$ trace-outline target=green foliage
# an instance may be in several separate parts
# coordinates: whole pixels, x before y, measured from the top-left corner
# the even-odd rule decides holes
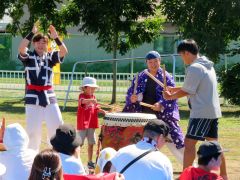
[[[9,60],[3,61],[1,59],[0,64],[0,70],[8,70],[13,71],[11,70],[16,70],[16,65],[17,65],[16,61],[12,60]]]
[[[145,42],[150,42],[158,36],[161,29],[161,23],[162,21],[160,17],[154,17],[155,14],[158,8],[156,4],[156,0],[106,0],[102,1],[96,0],[72,0],[67,6],[65,10],[67,13],[64,19],[68,19],[72,24],[76,24],[81,21],[79,30],[85,33],[91,33],[97,35],[97,39],[99,43],[98,47],[103,47],[108,52],[113,52],[113,58],[116,58],[116,51],[118,50],[123,55],[129,50],[138,46]],[[74,16],[73,14],[75,9],[78,9],[80,13],[80,16]]]
[[[238,64],[235,64],[229,69],[227,71],[221,70],[218,75],[219,75],[219,81],[221,86],[220,90],[221,94],[224,98],[228,99],[230,103],[236,105],[240,105],[240,67],[240,63],[236,63]]]
[[[169,21],[178,26],[180,35],[184,38],[192,38],[196,40],[201,48],[201,52],[206,54],[215,62],[219,60],[219,54],[224,54],[228,44],[231,40],[236,40],[240,35],[240,0],[208,0],[210,1],[196,0],[191,1],[185,0],[161,0],[161,7],[163,12],[167,17]]]
[[[0,56],[1,54],[0,59],[0,70],[10,70],[15,69],[14,62],[15,61],[9,61],[11,58],[11,53],[12,39],[11,35],[7,34],[2,34],[4,35],[0,35]]]
[[[7,26],[7,31],[13,34],[14,35],[21,34],[23,37],[30,32],[32,28],[34,23],[39,20],[40,24],[40,29],[43,33],[47,33],[49,25],[53,24],[60,33],[66,34],[66,27],[70,24],[65,21],[64,22],[62,15],[63,15],[62,11],[61,11],[57,9],[57,5],[62,5],[60,4],[64,1],[60,0],[17,0],[15,1],[11,0],[7,0],[9,1],[3,2],[4,6],[1,6],[0,11],[0,18],[5,14],[10,16],[13,20],[13,22]],[[26,9],[29,14],[29,16],[25,17],[26,21],[22,21],[23,16],[26,15]]]

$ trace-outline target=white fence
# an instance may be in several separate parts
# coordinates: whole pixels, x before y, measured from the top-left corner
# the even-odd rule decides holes
[[[0,73],[0,97],[9,98],[23,98],[25,90],[25,76],[24,71],[6,71],[2,70]],[[79,87],[81,85],[83,77],[85,77],[85,72],[75,72],[73,75],[72,85],[70,87],[69,92],[68,89],[72,74],[71,72],[60,72],[60,85],[54,85],[55,91],[59,100],[64,100],[64,104],[63,109],[65,109],[68,100],[76,101],[80,92]],[[97,99],[104,102],[111,102],[112,96],[113,86],[112,88],[113,80],[113,73],[87,73],[87,76],[95,77],[97,80],[97,82],[100,87],[96,93]],[[117,93],[116,100],[118,102],[125,102],[125,97],[127,90],[130,85],[132,79],[133,74],[129,73],[117,73],[116,90],[116,95]],[[184,79],[184,75],[175,75],[176,82],[182,83]],[[59,76],[59,74],[55,74],[55,76]]]
[[[0,73],[0,89],[4,89],[15,90],[19,89],[24,90],[25,88],[25,75],[24,71],[9,71],[1,70]],[[112,92],[112,78],[113,74],[111,73],[87,73],[87,75],[95,78],[98,80],[98,84],[100,87],[99,91],[104,92]],[[116,88],[118,93],[125,93],[130,85],[132,78],[133,78],[131,73],[117,73],[117,88]],[[58,85],[54,85],[54,89],[57,91],[67,91],[68,85],[71,78],[71,72],[61,72],[60,75],[60,84]],[[73,76],[73,82],[71,87],[71,91],[79,91],[79,87],[85,74],[84,72],[75,72]],[[176,83],[180,83],[184,81],[184,75],[175,75],[175,79]],[[56,77],[59,74],[55,74]]]

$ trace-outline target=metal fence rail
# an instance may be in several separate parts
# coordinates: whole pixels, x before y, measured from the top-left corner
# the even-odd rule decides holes
[[[76,72],[76,66],[81,65],[87,67],[88,63],[89,64],[109,62],[111,63],[116,62],[131,61],[132,66],[133,62],[137,60],[144,60],[144,58],[133,58],[117,59],[109,60],[87,61],[79,61],[74,64],[72,72],[60,72],[60,74],[54,74],[60,77],[60,82],[58,85],[54,84],[54,88],[58,95],[58,98],[64,99],[64,105],[63,109],[65,108],[68,100],[72,99],[77,100],[80,86],[82,83],[82,79],[87,75],[96,78],[98,82],[97,82],[100,87],[97,93],[99,98],[107,101],[111,101],[111,95],[113,91],[113,79],[114,75],[113,73],[97,72],[88,72],[86,67],[85,72]],[[24,93],[25,85],[25,71],[14,71],[0,70],[0,89],[9,90],[23,90]],[[123,101],[128,88],[134,75],[133,72],[133,65],[131,68],[131,73],[118,73],[117,71],[116,78],[116,92],[118,96],[118,100]],[[176,55],[162,55],[163,58],[170,57],[172,61],[173,68],[171,73],[175,79],[175,83],[183,83],[185,75],[179,75],[175,74],[175,67]]]
[[[24,90],[25,86],[25,76],[24,71],[12,71],[0,70],[0,89],[7,89],[11,90],[11,89],[15,90],[19,89]],[[99,91],[106,92],[111,92],[112,90],[112,73],[100,73],[94,72],[96,73],[89,73],[86,75],[96,78],[100,87]],[[132,73],[117,73],[117,92],[126,92],[126,87],[127,89],[130,85],[132,77]],[[71,78],[71,72],[61,72],[60,74],[61,80],[59,81],[61,81],[60,85],[54,85],[55,90],[58,91],[67,91],[69,82]],[[83,78],[86,74],[83,72],[75,72],[74,75],[73,82],[71,87],[71,91],[78,91]],[[178,84],[179,83],[183,82],[184,80],[185,75],[175,75],[175,80]]]

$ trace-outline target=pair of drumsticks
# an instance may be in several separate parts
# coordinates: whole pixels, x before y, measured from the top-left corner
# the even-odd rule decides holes
[[[166,81],[166,74],[165,63],[162,67],[163,71],[163,78],[164,82],[163,83],[156,78],[151,74],[150,74],[146,68],[144,71],[152,80],[153,80],[159,85],[162,87],[163,87],[164,91],[166,91],[166,86],[167,88]],[[151,108],[152,108],[156,106],[146,103],[142,102],[138,102],[140,103],[140,105]],[[134,94],[136,94],[136,91],[138,79],[138,73],[137,73],[134,85]]]

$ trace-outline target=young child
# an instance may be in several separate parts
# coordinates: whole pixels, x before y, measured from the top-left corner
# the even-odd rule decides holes
[[[98,112],[101,113],[105,114],[106,112],[100,108],[100,107],[97,103],[96,97],[94,95],[95,90],[99,87],[98,86],[96,82],[96,79],[91,77],[84,77],[83,80],[81,88],[82,92],[79,96],[78,104],[77,119],[77,128],[79,135],[81,139],[81,147],[84,143],[85,138],[87,138],[88,142],[88,168],[90,169],[94,169],[95,165],[92,161],[93,151],[93,147],[95,143],[96,145],[95,129],[99,127],[98,118]]]

